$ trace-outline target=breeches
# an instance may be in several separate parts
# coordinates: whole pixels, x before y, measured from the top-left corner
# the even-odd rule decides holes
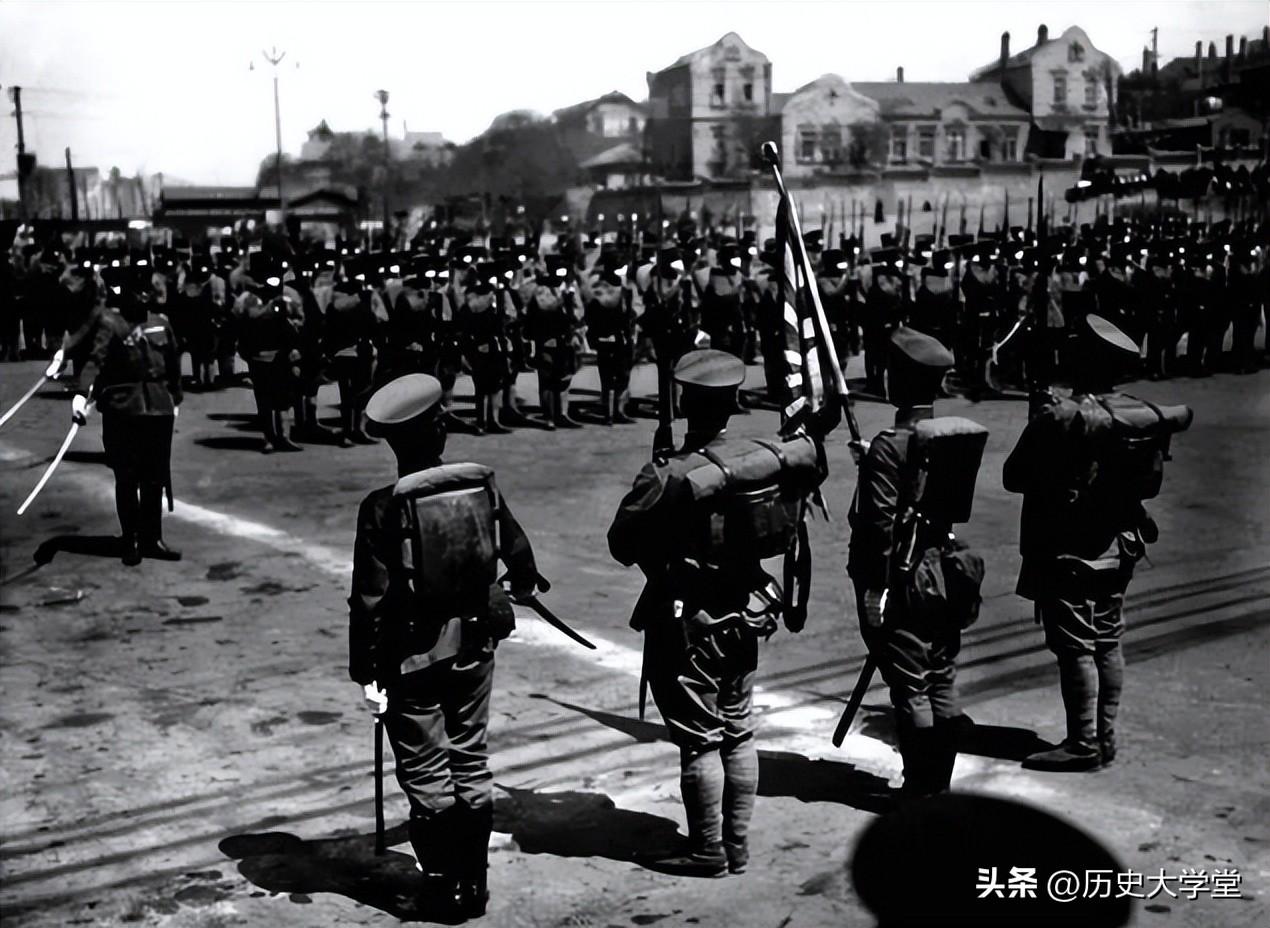
[[[427,817],[449,807],[459,800],[472,809],[489,808],[492,802],[492,775],[488,766],[487,737],[494,662],[492,653],[471,663],[444,662],[402,677],[390,689],[385,725],[396,760],[397,778],[415,817]]]
[[[861,625],[862,636],[889,689],[891,701],[898,718],[916,728],[931,728],[938,720],[950,720],[960,714],[955,685],[957,656],[960,649],[960,630],[951,624],[913,619],[898,613],[896,609],[880,629]],[[862,590],[857,589],[857,611],[863,617]]]
[[[732,747],[752,739],[756,727],[751,713],[759,644],[755,633],[739,622],[713,630],[693,622],[666,617],[650,624],[645,633],[645,664],[652,696],[665,722],[671,741],[683,750],[695,754]]]
[[[1043,592],[1036,600],[1047,646],[1055,655],[1091,654],[1117,646],[1124,630],[1122,609],[1125,590],[1132,575],[1131,563],[1114,557],[1091,562],[1072,557],[1058,557],[1055,562]]]

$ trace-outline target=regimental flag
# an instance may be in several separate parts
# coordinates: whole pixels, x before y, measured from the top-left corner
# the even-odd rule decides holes
[[[806,254],[797,212],[791,206],[790,197],[783,190],[777,210],[777,239],[783,258],[779,276],[779,299],[783,312],[782,333],[785,403],[781,411],[781,433],[787,436],[808,425],[823,436],[835,427],[844,408],[854,439],[857,431],[847,402],[848,390],[833,347],[813,268]]]

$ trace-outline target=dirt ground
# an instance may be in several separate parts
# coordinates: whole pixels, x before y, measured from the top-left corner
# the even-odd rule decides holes
[[[389,854],[373,856],[372,724],[346,671],[345,608],[356,507],[362,496],[395,475],[387,447],[309,447],[301,454],[260,455],[247,389],[191,395],[182,410],[172,455],[178,508],[164,525],[183,562],[124,568],[112,554],[116,523],[97,421],[82,432],[62,469],[25,517],[12,515],[58,445],[70,418],[68,397],[51,385],[0,431],[3,584],[0,588],[0,918],[6,926],[380,925],[417,917],[403,799],[388,777]],[[448,458],[489,463],[555,587],[543,599],[601,646],[588,653],[527,614],[499,652],[491,743],[497,795],[488,926],[870,926],[845,868],[857,836],[883,810],[900,771],[883,688],[870,690],[857,730],[838,751],[828,739],[864,656],[845,579],[846,513],[855,478],[843,428],[832,439],[827,495],[834,521],[813,523],[814,573],[810,618],[801,636],[780,632],[763,647],[759,680],[761,779],[750,872],[720,880],[677,879],[646,870],[633,859],[683,830],[675,758],[654,710],[643,723],[636,712],[639,637],[626,626],[641,577],[610,560],[603,537],[617,503],[650,451],[652,421],[631,426],[451,439]],[[972,522],[961,534],[987,557],[984,617],[965,636],[959,677],[966,709],[979,725],[957,764],[954,789],[1025,800],[1073,821],[1137,872],[1238,869],[1241,899],[1157,897],[1137,904],[1135,925],[1250,926],[1270,924],[1270,779],[1266,706],[1270,668],[1270,371],[1250,376],[1135,384],[1131,393],[1195,407],[1195,426],[1176,440],[1162,496],[1150,506],[1162,532],[1130,588],[1121,759],[1096,774],[1041,774],[1020,769],[1021,756],[1062,736],[1056,674],[1026,602],[1013,595],[1019,500],[1001,490],[1000,466],[1026,420],[1024,402],[944,400],[938,411],[972,417],[992,430]],[[0,368],[0,408],[6,408],[38,376],[39,364]],[[734,421],[740,435],[771,435],[777,414],[760,410]],[[866,435],[889,423],[889,407],[861,401],[857,416]],[[580,375],[580,399],[593,397],[595,371]],[[651,371],[639,370],[636,391],[652,392]],[[322,391],[323,414],[334,415],[334,387]]]

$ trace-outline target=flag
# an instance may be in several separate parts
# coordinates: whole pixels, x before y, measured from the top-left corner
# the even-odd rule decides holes
[[[836,425],[842,410],[846,408],[853,435],[856,431],[847,406],[847,389],[829,333],[813,269],[806,254],[799,221],[787,192],[782,190],[777,212],[777,240],[783,258],[778,276],[780,305],[782,310],[781,333],[785,394],[781,415],[781,434],[788,435],[813,422],[818,433],[824,435]]]

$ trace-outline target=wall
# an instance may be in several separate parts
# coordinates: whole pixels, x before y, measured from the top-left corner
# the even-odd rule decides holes
[[[850,125],[877,122],[880,107],[877,102],[854,91],[846,80],[837,75],[824,75],[795,92],[786,102],[781,114],[781,152],[785,176],[792,178],[810,176],[825,170],[825,154],[820,145],[820,134],[825,126],[837,126],[841,129],[842,163],[851,142]],[[812,163],[801,160],[800,129],[805,126],[814,127],[818,133],[816,158]]]
[[[1085,126],[1098,126],[1098,154],[1111,153],[1107,133],[1109,105],[1103,74],[1105,67],[1112,70],[1112,87],[1120,69],[1113,59],[1094,48],[1086,33],[1078,27],[1072,26],[1055,39],[1037,49],[1030,59],[1033,90],[1032,119],[1044,128],[1052,130],[1064,129],[1068,132],[1065,153],[1068,158],[1085,153]],[[1055,83],[1059,76],[1066,80],[1066,104],[1055,103]],[[1087,103],[1086,89],[1091,85],[1093,89],[1093,103]]]

